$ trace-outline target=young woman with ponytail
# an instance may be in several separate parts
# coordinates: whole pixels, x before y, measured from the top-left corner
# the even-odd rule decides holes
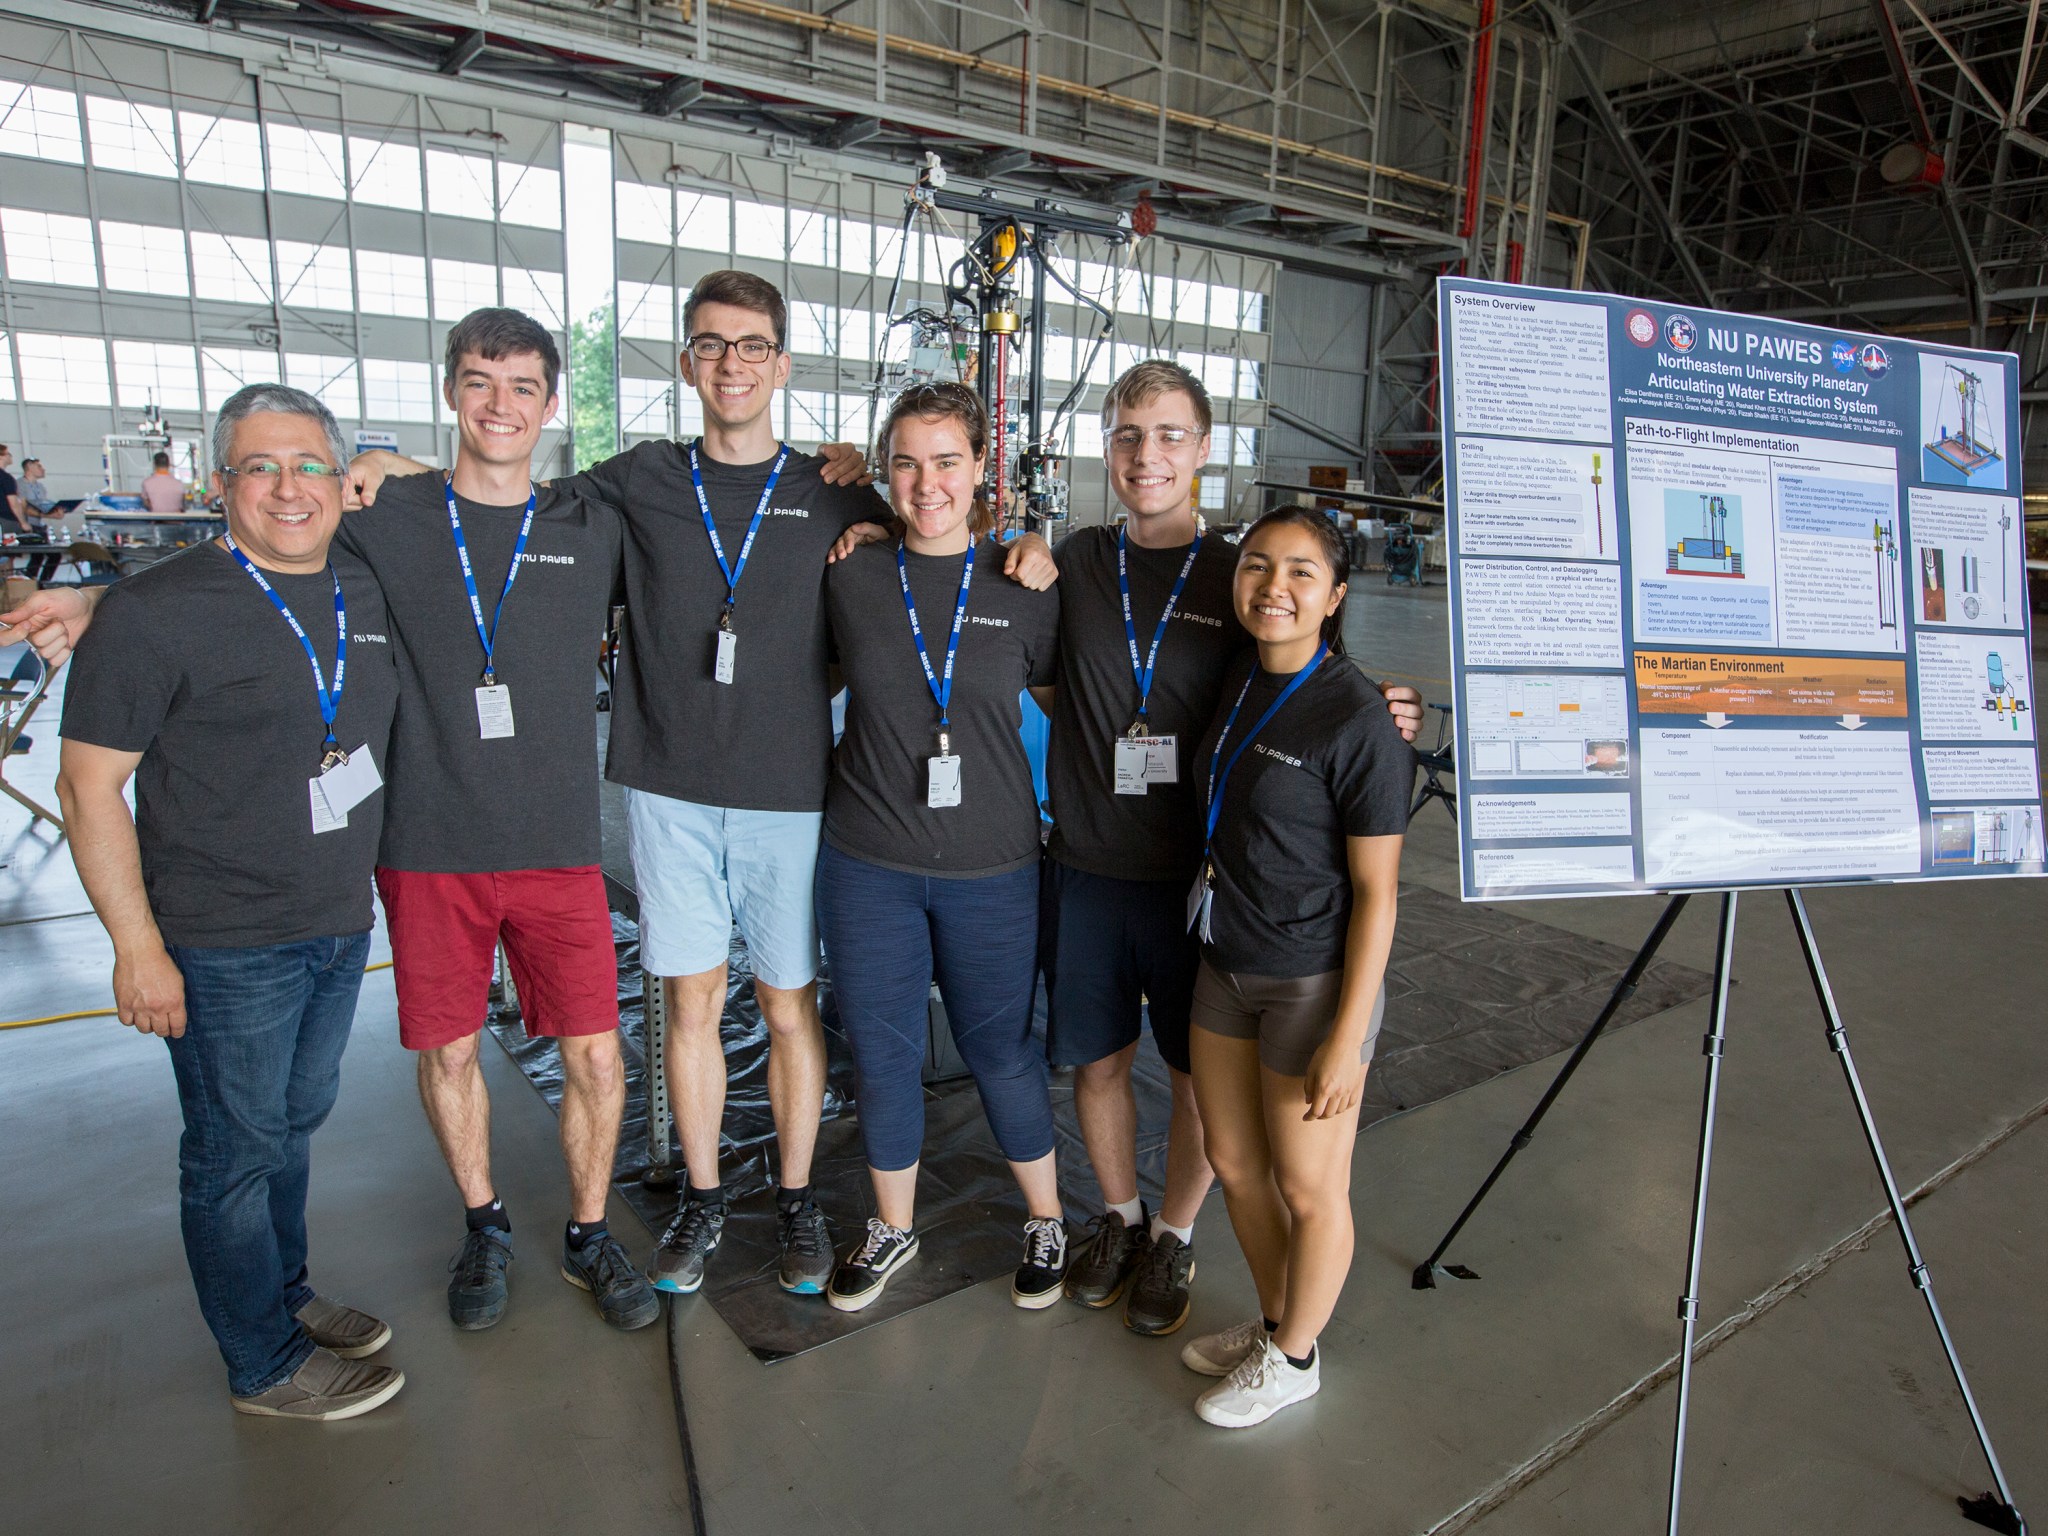
[[[877,447],[902,537],[861,547],[830,566],[825,595],[833,646],[849,691],[844,734],[834,754],[816,883],[820,924],[840,1017],[855,1056],[860,1126],[879,1213],[833,1274],[827,1297],[838,1310],[861,1310],[878,1299],[891,1274],[916,1255],[915,1190],[924,1123],[921,1071],[928,1044],[928,996],[935,977],[955,1042],[975,1078],[992,1130],[1022,1189],[1028,1213],[1012,1300],[1030,1309],[1057,1302],[1068,1264],[1045,1064],[1031,1037],[1040,849],[1039,814],[1020,731],[1020,692],[1055,681],[1059,596],[1002,579],[1005,549],[987,537],[992,521],[979,496],[989,435],[986,411],[967,386],[918,385],[898,396],[881,424]]]
[[[1318,1336],[1333,1312],[1354,1246],[1348,1182],[1360,1100],[1385,1001],[1384,977],[1395,923],[1398,865],[1413,778],[1413,756],[1377,688],[1344,655],[1341,629],[1349,561],[1342,538],[1324,513],[1287,507],[1259,519],[1241,543],[1233,591],[1233,610],[1258,651],[1232,669],[1215,719],[1189,764],[1202,795],[1205,860],[1188,904],[1203,950],[1192,1009],[1192,1076],[1211,1162],[1223,1185],[1230,1219],[1253,1275],[1263,1315],[1186,1345],[1182,1361],[1198,1373],[1225,1378],[1196,1401],[1199,1416],[1222,1427],[1247,1427],[1319,1390]]]

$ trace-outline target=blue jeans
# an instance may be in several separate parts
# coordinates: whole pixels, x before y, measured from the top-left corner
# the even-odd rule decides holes
[[[849,1039],[856,1068],[859,1122],[869,1166],[884,1172],[908,1168],[919,1160],[924,1131],[923,1064],[928,1054],[930,985],[936,975],[955,1044],[974,1077],[997,1144],[1010,1162],[1033,1162],[1053,1150],[1053,1123],[1044,1061],[1030,1034],[1035,981],[1038,865],[987,877],[941,878],[888,870],[825,845],[820,852],[816,885],[820,924],[841,1022]]]
[[[239,1397],[259,1393],[294,1374],[315,1346],[293,1315],[315,1295],[307,1280],[306,1206],[312,1133],[324,1122],[337,1097],[340,1072],[369,948],[366,932],[274,946],[231,948],[168,948],[184,979],[187,1022],[183,1036],[168,1041],[185,1125],[179,1153],[181,1221],[186,1252],[201,1310],[227,1364],[230,1391]]]

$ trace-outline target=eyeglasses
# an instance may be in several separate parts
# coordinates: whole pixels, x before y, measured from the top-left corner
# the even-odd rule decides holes
[[[1195,440],[1198,434],[1193,428],[1168,425],[1147,430],[1134,427],[1120,428],[1106,436],[1111,447],[1122,453],[1134,453],[1140,450],[1149,435],[1163,450],[1179,448]]]
[[[225,477],[239,477],[261,482],[274,483],[287,473],[294,477],[318,482],[341,479],[344,473],[341,467],[324,461],[308,460],[288,467],[276,461],[258,461],[239,467],[222,467],[218,472]]]
[[[702,333],[688,339],[688,347],[692,356],[700,361],[715,362],[723,358],[729,349],[735,350],[742,361],[756,364],[768,361],[781,348],[775,343],[757,336],[747,336],[734,341],[713,333]]]

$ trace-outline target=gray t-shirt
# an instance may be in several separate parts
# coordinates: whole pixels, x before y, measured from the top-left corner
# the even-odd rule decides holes
[[[1200,862],[1201,830],[1191,758],[1213,715],[1229,664],[1253,644],[1233,613],[1231,592],[1238,551],[1217,534],[1205,536],[1157,652],[1147,711],[1147,734],[1177,736],[1179,782],[1151,785],[1143,796],[1114,793],[1114,743],[1135,721],[1139,698],[1118,586],[1116,532],[1093,526],[1070,533],[1058,546],[1061,632],[1059,673],[1047,766],[1047,783],[1054,823],[1048,850],[1061,863],[1086,872],[1123,879],[1188,882]],[[1139,658],[1147,656],[1172,587],[1187,560],[1189,546],[1156,550],[1129,546],[1128,569]]]
[[[621,542],[620,518],[610,507],[542,487],[521,567],[495,629],[494,677],[509,690],[515,734],[486,740],[481,735],[475,694],[485,662],[446,511],[443,475],[423,474],[388,480],[374,505],[345,514],[334,545],[363,559],[383,586],[401,687],[387,779],[388,801],[379,864],[398,870],[480,872],[593,866],[600,856],[595,697],[598,653],[617,585]],[[502,592],[526,506],[488,506],[457,498],[487,630]]]
[[[737,590],[734,683],[714,681],[716,634],[727,590],[692,487],[687,444],[645,442],[561,484],[566,490],[618,507],[625,517],[626,625],[614,696],[606,775],[627,787],[723,808],[815,812],[823,805],[831,744],[830,694],[822,593],[828,551],[846,528],[859,521],[888,522],[887,504],[870,488],[828,486],[816,456],[792,452],[778,480]],[[737,466],[701,459],[706,495],[729,565],[734,565],[773,461]]]
[[[927,806],[927,761],[936,753],[939,713],[912,639],[893,542],[872,543],[832,567],[825,586],[832,641],[848,690],[845,731],[833,757],[823,836],[844,853],[893,869],[958,877],[993,875],[1024,866],[1040,856],[1039,822],[1030,767],[1020,736],[1022,690],[1052,683],[1056,675],[1060,598],[1056,589],[1036,593],[1004,577],[1005,548],[985,538],[978,547],[950,696],[950,745],[960,762],[961,804],[938,810]],[[905,555],[910,584],[935,677],[943,675],[945,652],[960,587],[964,556],[927,556]]]
[[[78,647],[66,693],[62,735],[69,739],[143,756],[135,778],[136,819],[146,895],[166,942],[191,947],[257,947],[366,931],[372,920],[371,875],[383,818],[385,793],[379,789],[349,811],[345,829],[313,833],[309,781],[318,774],[325,731],[305,650],[257,585],[222,547],[209,541],[166,560],[111,587]],[[334,735],[346,750],[366,745],[382,773],[398,690],[382,593],[367,567],[338,549],[331,564],[342,585],[350,640]],[[336,633],[332,580],[327,574],[265,574],[304,629],[332,686]]]
[[[1264,672],[1255,655],[1231,667],[1215,718],[1191,764],[1205,819],[1212,755],[1232,706],[1250,677],[1223,753],[1223,764],[1244,744],[1226,781],[1212,851],[1214,882],[1211,933],[1203,954],[1218,970],[1285,979],[1318,975],[1342,968],[1352,899],[1346,839],[1404,833],[1416,762],[1376,687],[1345,656],[1329,656],[1259,732],[1251,730],[1290,679]]]

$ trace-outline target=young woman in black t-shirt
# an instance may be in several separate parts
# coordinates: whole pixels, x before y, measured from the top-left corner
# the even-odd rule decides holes
[[[1182,1361],[1199,1373],[1226,1378],[1196,1401],[1199,1416],[1224,1428],[1254,1425],[1319,1389],[1316,1339],[1335,1308],[1352,1256],[1351,1158],[1363,1086],[1381,1015],[1413,758],[1378,691],[1342,653],[1341,623],[1349,559],[1335,526],[1319,511],[1289,508],[1262,517],[1242,540],[1233,594],[1236,618],[1257,642],[1257,658],[1240,664],[1226,684],[1218,714],[1190,764],[1202,789],[1207,854],[1190,907],[1204,946],[1193,1004],[1191,1066],[1210,1156],[1258,1291],[1263,1316],[1187,1344]]]

